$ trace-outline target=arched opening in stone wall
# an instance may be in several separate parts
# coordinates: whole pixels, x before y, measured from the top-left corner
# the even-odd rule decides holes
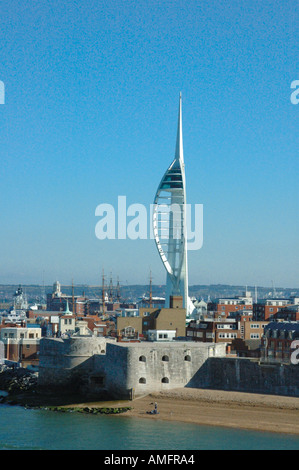
[[[139,357],[139,361],[142,362],[146,362],[146,357],[142,355],[142,356]]]
[[[143,377],[142,376],[139,380],[139,383],[142,384],[146,384],[146,379]]]
[[[168,362],[169,360],[169,356],[165,355],[162,357],[162,361],[164,361]]]
[[[163,377],[161,381],[163,383],[169,383],[169,378],[167,377]]]
[[[191,362],[191,356],[190,355],[186,355],[184,358],[185,361],[190,362]]]

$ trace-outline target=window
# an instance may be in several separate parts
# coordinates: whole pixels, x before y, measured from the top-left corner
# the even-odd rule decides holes
[[[185,361],[190,362],[191,362],[191,356],[190,355],[186,355],[184,359]]]
[[[167,377],[163,377],[161,381],[163,383],[169,383],[169,378]]]
[[[135,329],[133,327],[129,326],[125,328],[122,331],[122,333],[126,336],[131,336],[129,335],[133,336],[135,333]]]
[[[144,356],[140,356],[139,359],[140,362],[146,362],[146,357]]]
[[[223,339],[225,338],[229,339],[230,338],[237,338],[237,334],[235,333],[220,333],[218,336],[218,337]]]
[[[169,360],[169,356],[165,355],[162,357],[162,361],[164,361],[168,362]]]
[[[206,338],[210,338],[208,339],[213,338],[214,338],[214,333],[207,332],[206,334]]]
[[[146,379],[143,377],[142,376],[139,380],[139,383],[142,384],[146,384]]]

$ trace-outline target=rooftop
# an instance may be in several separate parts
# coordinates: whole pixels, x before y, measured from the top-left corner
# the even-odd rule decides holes
[[[214,343],[208,343],[188,341],[172,340],[174,341],[165,341],[161,342],[149,341],[151,342],[146,341],[130,343],[131,342],[122,342],[112,343],[116,346],[139,349],[143,350],[148,349],[165,349],[165,347],[170,348],[177,349],[181,348],[192,349],[206,349],[211,347]]]
[[[265,327],[265,331],[269,329],[276,330],[282,330],[295,331],[299,331],[299,322],[297,321],[290,321],[288,322],[271,322]]]

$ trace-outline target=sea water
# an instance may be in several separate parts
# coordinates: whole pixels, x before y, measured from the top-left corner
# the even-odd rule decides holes
[[[65,413],[39,409],[28,409],[18,406],[0,405],[0,450],[133,450],[257,450],[261,449],[270,450],[299,450],[299,436],[283,434],[249,431],[210,426],[195,425],[187,423],[161,421],[142,418],[127,417],[120,415],[94,415],[71,412]]]

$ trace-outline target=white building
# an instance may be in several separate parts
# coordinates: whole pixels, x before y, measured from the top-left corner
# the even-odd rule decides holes
[[[28,363],[36,362],[41,338],[41,327],[4,327],[0,329],[0,341],[4,344],[5,354],[5,358],[14,362],[21,363],[25,362]]]
[[[26,342],[30,343],[30,340],[35,340],[31,342],[41,339],[41,327],[5,327],[0,329],[0,339],[6,344],[8,339],[12,343],[16,341],[26,340]]]
[[[148,340],[151,341],[172,341],[176,336],[176,330],[148,330]]]

